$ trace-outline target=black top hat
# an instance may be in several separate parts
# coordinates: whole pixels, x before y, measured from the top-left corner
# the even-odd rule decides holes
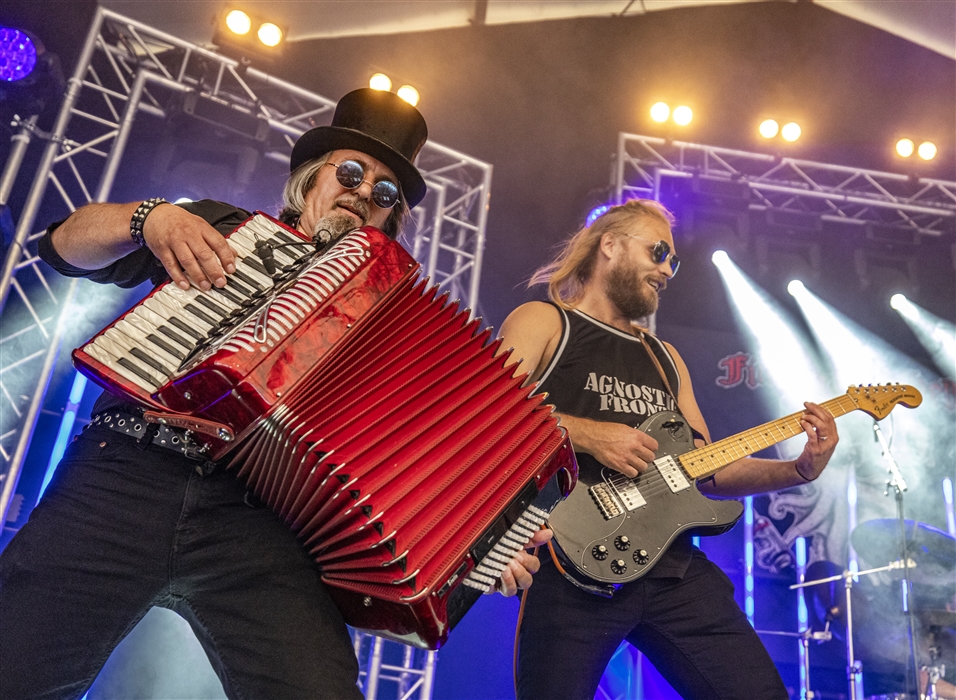
[[[342,149],[358,150],[378,160],[392,170],[398,178],[404,199],[409,207],[414,207],[424,198],[426,191],[425,181],[412,162],[427,139],[427,129],[424,119],[417,109],[393,93],[367,88],[351,91],[341,98],[336,107],[331,126],[316,127],[301,136],[294,146],[291,157],[291,170],[314,158],[318,158],[331,151]]]

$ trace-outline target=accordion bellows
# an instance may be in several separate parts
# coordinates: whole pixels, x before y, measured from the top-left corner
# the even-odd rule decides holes
[[[120,339],[114,328],[146,303],[147,298],[73,354],[78,367],[113,391],[155,410],[184,414],[225,425],[236,437],[229,442],[209,438],[210,455],[238,472],[254,493],[287,523],[314,558],[349,624],[422,647],[438,648],[455,624],[574,485],[577,469],[570,443],[543,398],[516,378],[489,332],[418,278],[418,266],[399,244],[367,227],[351,233],[276,288],[261,291],[252,311],[233,314],[234,323],[187,353],[188,359],[168,374],[145,365],[133,355],[120,364],[115,344],[135,346],[161,334],[162,318],[152,320],[158,327],[138,340]],[[259,213],[229,238],[240,254],[253,255],[248,242],[274,231],[285,238],[298,233]],[[181,294],[159,287],[152,295]],[[109,333],[112,345],[96,344]]]

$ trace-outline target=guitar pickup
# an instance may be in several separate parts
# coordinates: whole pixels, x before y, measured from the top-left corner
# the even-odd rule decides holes
[[[656,467],[673,493],[677,493],[690,488],[690,484],[676,460],[671,456],[666,456],[657,460],[653,463]]]
[[[603,483],[599,483],[589,487],[589,493],[601,512],[605,520],[609,520],[622,514],[623,510],[609,487]]]
[[[633,481],[628,480],[622,483],[618,483],[614,485],[615,491],[618,496],[625,506],[628,511],[632,511],[638,508],[646,505],[646,501]]]

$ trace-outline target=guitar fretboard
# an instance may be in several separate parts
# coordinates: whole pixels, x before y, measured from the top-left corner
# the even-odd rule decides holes
[[[800,421],[805,412],[801,411],[764,424],[738,434],[684,454],[677,459],[690,476],[696,479],[708,477],[730,463],[802,433],[803,429]],[[839,417],[859,408],[856,402],[845,394],[822,404],[835,417]]]

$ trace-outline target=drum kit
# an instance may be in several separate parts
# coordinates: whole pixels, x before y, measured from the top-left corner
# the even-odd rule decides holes
[[[815,567],[819,578],[796,584],[790,588],[806,588],[808,608],[815,609],[817,622],[825,625],[823,632],[802,632],[804,639],[829,639],[831,632],[846,639],[849,700],[902,700],[956,698],[956,685],[946,680],[946,669],[956,670],[956,538],[925,523],[890,518],[866,521],[855,528],[851,535],[852,546],[863,563],[884,565],[859,571],[830,572],[837,567],[827,562]],[[864,696],[863,685],[864,670],[869,691],[906,691]]]

